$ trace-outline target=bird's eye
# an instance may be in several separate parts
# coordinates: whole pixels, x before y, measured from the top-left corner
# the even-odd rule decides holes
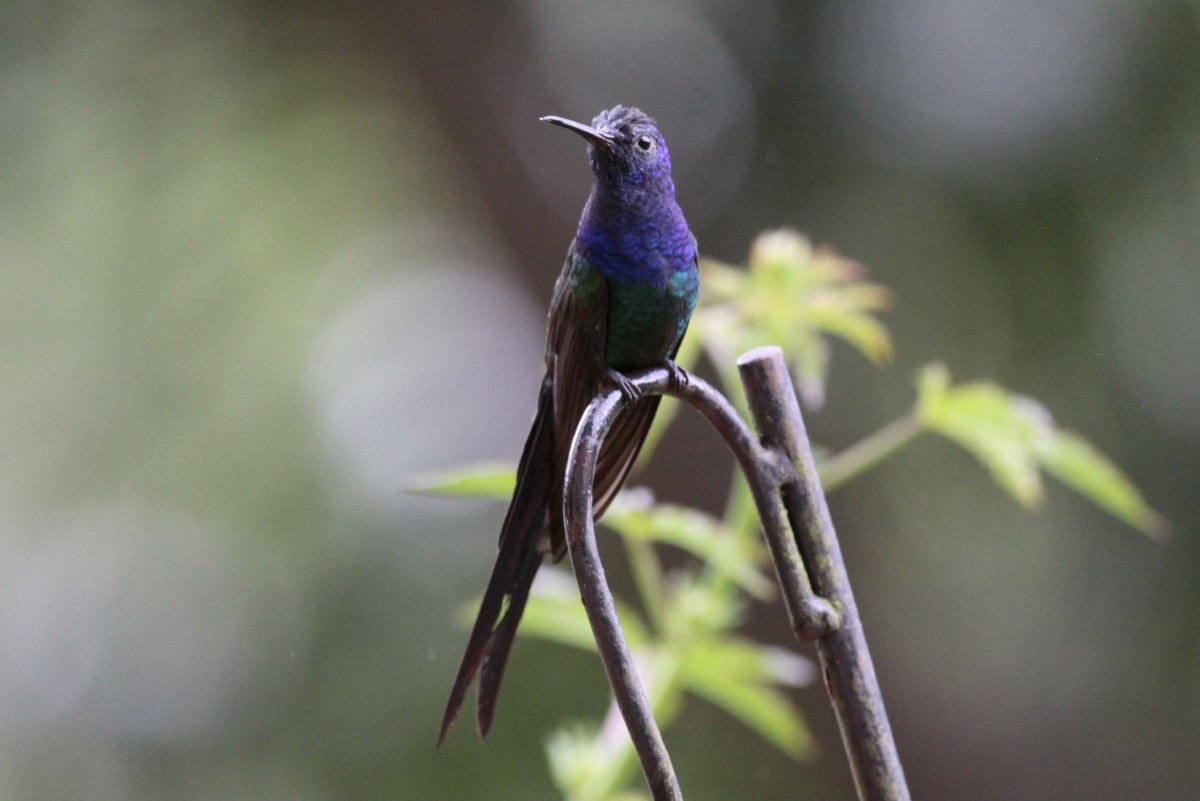
[[[653,141],[651,137],[644,134],[637,139],[636,144],[642,151],[647,152],[653,147]]]

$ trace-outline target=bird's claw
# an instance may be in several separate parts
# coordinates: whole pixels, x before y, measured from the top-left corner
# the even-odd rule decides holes
[[[690,380],[689,373],[673,361],[668,360],[663,364],[668,373],[668,387],[672,393],[680,393],[688,387]]]
[[[621,394],[628,404],[632,404],[641,398],[642,394],[640,389],[622,373],[612,368],[607,368],[605,374],[605,380],[619,390]]]

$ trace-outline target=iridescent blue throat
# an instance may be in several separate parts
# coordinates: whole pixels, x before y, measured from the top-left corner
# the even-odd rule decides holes
[[[651,213],[627,206],[617,213],[605,214],[607,210],[595,209],[594,195],[585,208],[576,237],[577,251],[608,278],[623,283],[638,281],[661,287],[667,284],[675,274],[692,269],[696,259],[695,243],[681,212],[673,198],[662,198]]]

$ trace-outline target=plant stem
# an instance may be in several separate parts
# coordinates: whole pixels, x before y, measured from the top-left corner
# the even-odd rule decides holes
[[[740,473],[735,473],[732,483],[724,517],[724,521],[734,532],[736,536],[743,538],[756,537],[759,529],[759,521],[753,497],[748,484]]]
[[[818,468],[823,488],[828,492],[864,472],[907,444],[923,431],[924,426],[913,411],[890,423],[841,452],[822,461]]]
[[[661,566],[651,542],[633,537],[624,537],[623,541],[626,548],[634,580],[649,622],[655,634],[655,639],[661,638],[665,633],[663,616],[664,606],[664,584]]]

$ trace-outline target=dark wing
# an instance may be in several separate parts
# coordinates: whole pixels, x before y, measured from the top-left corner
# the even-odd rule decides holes
[[[635,463],[641,448],[648,434],[661,400],[661,396],[648,396],[640,399],[618,416],[603,443],[598,460],[594,487],[593,514],[596,519],[604,512],[624,483]]]
[[[605,370],[604,358],[607,311],[607,281],[601,273],[576,254],[573,247],[556,291],[548,342],[547,364],[554,377],[556,450],[560,469],[551,499],[549,526],[553,555],[559,559],[565,552],[565,537],[562,527],[562,481],[570,445],[583,412],[598,390]],[[640,399],[618,416],[605,439],[598,456],[593,495],[593,515],[599,518],[623,484],[634,464],[651,426],[661,400],[657,395]],[[667,358],[673,358],[680,344],[677,340]]]
[[[605,369],[603,357],[606,328],[607,300],[607,282],[602,274],[577,254],[573,244],[556,287],[551,309],[546,354],[547,369],[553,380],[555,449],[558,468],[550,498],[548,526],[550,550],[557,560],[566,552],[566,544],[563,523],[562,489],[570,446],[582,414],[597,392],[600,379]]]

